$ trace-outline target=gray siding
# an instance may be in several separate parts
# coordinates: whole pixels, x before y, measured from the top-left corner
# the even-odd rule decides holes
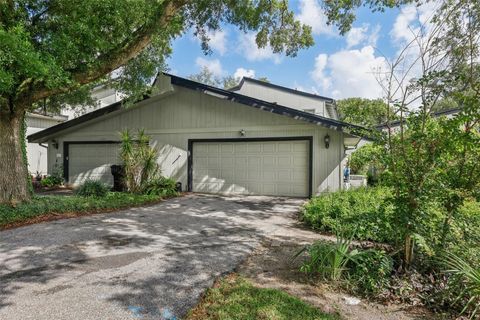
[[[317,193],[329,190],[336,190],[341,187],[341,173],[340,164],[343,157],[343,137],[341,132],[332,130],[283,116],[270,113],[188,89],[175,87],[175,93],[162,97],[154,97],[138,104],[138,106],[110,114],[102,118],[89,122],[81,127],[76,127],[55,138],[59,143],[59,149],[49,148],[49,170],[53,168],[54,163],[63,160],[56,157],[57,154],[63,155],[63,141],[86,141],[119,140],[119,132],[127,128],[132,130],[143,129],[152,137],[151,143],[160,150],[160,156],[158,161],[161,166],[163,174],[174,178],[186,186],[187,182],[187,155],[188,139],[213,138],[240,138],[239,130],[244,129],[247,137],[275,137],[298,136],[313,136],[314,145],[313,164],[313,192]],[[328,133],[331,138],[330,148],[326,149],[322,138]]]
[[[311,109],[315,110],[314,113],[325,117],[330,117],[330,115],[326,109],[325,102],[319,98],[308,97],[274,88],[265,86],[245,80],[241,88],[234,92],[269,102],[275,103],[302,111]]]

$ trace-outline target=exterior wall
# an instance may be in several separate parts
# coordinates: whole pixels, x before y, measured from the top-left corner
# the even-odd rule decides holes
[[[127,128],[131,130],[144,129],[151,137],[151,144],[157,147],[160,152],[159,162],[163,174],[183,183],[184,189],[187,185],[187,161],[188,139],[229,138],[239,138],[242,128],[246,133],[245,138],[255,137],[313,136],[313,193],[336,190],[341,187],[341,171],[340,164],[343,157],[343,136],[341,132],[278,115],[181,87],[175,87],[175,93],[162,97],[154,97],[139,103],[136,107],[116,112],[88,123],[81,127],[72,128],[70,132],[64,131],[63,135],[54,138],[59,142],[59,149],[49,148],[49,171],[56,164],[63,163],[63,141],[86,141],[119,140],[119,132]],[[331,141],[329,149],[325,148],[323,140],[327,132],[330,136]]]
[[[27,143],[27,151],[28,167],[29,173],[34,175],[38,173],[42,175],[46,175],[48,170],[47,169],[47,164],[48,150],[47,143],[42,146],[37,143]],[[41,131],[46,128],[53,126],[64,121],[66,119],[55,117],[38,115],[34,114],[27,114],[27,133],[26,131],[27,136],[34,133]]]
[[[319,98],[315,98],[287,92],[282,90],[250,82],[246,79],[240,89],[234,92],[269,102],[277,103],[281,105],[303,111],[313,109],[315,114],[330,118],[331,117],[326,107],[325,102]]]

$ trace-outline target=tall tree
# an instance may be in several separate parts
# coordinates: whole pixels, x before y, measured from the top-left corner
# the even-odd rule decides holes
[[[288,1],[279,0],[236,1],[224,0],[86,0],[82,1],[60,0],[1,0],[0,6],[0,203],[26,200],[30,197],[27,179],[27,167],[22,158],[22,126],[26,112],[35,109],[40,101],[50,100],[61,101],[74,96],[77,100],[81,91],[86,92],[85,86],[102,80],[112,80],[107,76],[115,70],[119,70],[115,83],[124,91],[134,96],[145,89],[145,83],[164,66],[165,57],[171,53],[171,41],[191,28],[202,41],[202,48],[208,53],[208,31],[218,29],[224,24],[233,24],[243,31],[257,31],[256,43],[260,47],[270,46],[274,52],[283,52],[289,56],[295,56],[298,50],[312,45],[311,28],[295,20],[294,14],[288,7]]]

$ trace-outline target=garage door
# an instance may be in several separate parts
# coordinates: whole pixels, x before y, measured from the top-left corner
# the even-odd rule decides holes
[[[246,194],[307,197],[309,193],[309,142],[304,140],[298,141],[253,141],[231,142],[194,142],[192,146],[193,155],[192,162],[192,188],[194,192],[234,194]]]
[[[119,163],[118,159],[119,145],[120,144],[113,143],[109,144],[72,144],[68,145],[68,179],[70,184],[77,185],[88,179],[99,180],[108,184],[113,185],[113,175],[112,177],[110,166]]]

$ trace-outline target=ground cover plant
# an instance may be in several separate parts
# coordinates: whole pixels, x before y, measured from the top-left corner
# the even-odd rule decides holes
[[[372,240],[376,242],[368,245],[384,248],[387,252],[381,250],[353,251],[353,249],[338,251],[333,243],[316,243],[308,251],[308,260],[301,269],[322,279],[341,281],[346,289],[359,294],[409,303],[422,303],[438,312],[453,312],[471,314],[475,308],[471,307],[470,299],[478,299],[478,286],[475,288],[475,270],[480,264],[480,203],[473,198],[467,199],[459,209],[456,218],[450,223],[449,236],[443,239],[442,234],[446,212],[439,203],[426,208],[432,211],[424,213],[431,218],[418,222],[417,229],[423,231],[417,239],[416,259],[408,271],[404,269],[400,248],[403,243],[403,235],[397,231],[398,220],[392,190],[386,187],[369,187],[327,194],[314,198],[305,205],[301,217],[306,224],[317,230],[332,233],[350,232],[355,240]],[[341,261],[341,259],[350,261],[341,265],[341,276],[335,279],[324,276],[325,268],[333,268],[333,261]],[[336,253],[340,258],[332,259],[332,251]],[[454,268],[445,261],[458,263]],[[354,258],[349,258],[352,252],[356,253]],[[450,255],[455,255],[457,259],[452,259]]]
[[[315,230],[323,231],[335,234],[345,234],[354,235],[355,240],[370,240],[385,243],[394,243],[396,231],[393,224],[394,206],[390,201],[392,194],[389,188],[381,187],[376,188],[362,188],[351,190],[325,194],[318,197],[315,197],[304,206],[301,217],[304,222]]]
[[[254,286],[247,280],[235,275],[230,275],[224,279],[220,280],[213,288],[209,289],[199,305],[187,315],[187,320],[239,319],[244,320],[255,320],[259,319],[272,320],[302,320],[306,319],[317,320],[326,320],[339,319],[334,315],[326,314],[298,299],[282,291],[273,289],[258,288]]]
[[[14,207],[7,205],[0,205],[0,228],[4,228],[10,226],[38,219],[42,220],[43,219],[62,217],[63,214],[70,214],[67,216],[74,216],[91,213],[107,211],[124,208],[143,205],[160,201],[162,198],[157,195],[149,195],[109,192],[103,197],[62,196],[34,196],[31,201],[18,204]]]

